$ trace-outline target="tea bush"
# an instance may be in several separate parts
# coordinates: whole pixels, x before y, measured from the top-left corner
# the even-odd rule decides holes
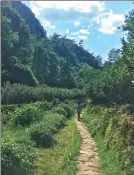
[[[60,108],[62,108],[67,112],[67,116],[68,118],[74,115],[74,108],[70,106],[72,105],[70,104],[71,105],[62,103],[60,104]]]
[[[63,108],[59,106],[57,107],[52,108],[52,112],[64,115],[66,118],[67,116],[67,111]]]
[[[10,118],[12,118],[13,121],[14,119],[14,123],[17,127],[19,125],[24,126],[28,126],[32,123],[36,121],[38,121],[42,119],[43,117],[43,111],[36,107],[31,105],[27,105],[26,107],[25,105],[20,108],[18,108],[14,111],[15,112],[11,114],[14,115]]]
[[[51,145],[53,143],[54,139],[54,133],[61,127],[62,127],[65,121],[65,116],[59,114],[53,113],[49,113],[51,112],[47,113],[46,113],[42,121],[38,123],[31,125],[29,129],[31,138],[33,140],[36,142],[36,146],[47,147]]]
[[[2,87],[1,98],[1,103],[6,105],[9,104],[14,104],[27,103],[39,101],[51,101],[55,99],[62,101],[69,99],[78,99],[84,97],[84,94],[82,90],[74,89],[68,90],[70,89],[54,88],[53,88],[46,86],[31,87],[26,85],[20,84],[11,84],[8,82],[9,83],[5,83]]]
[[[24,111],[24,105],[26,110],[26,107],[28,110],[29,106],[33,106],[31,107],[35,109],[33,110],[34,112],[36,108],[36,114],[37,112],[39,116],[41,112],[42,113],[46,111],[51,109],[51,107],[52,103],[50,102],[39,102],[39,101],[34,103],[28,104],[24,104],[26,105],[20,104],[16,104],[18,105],[12,104],[14,105],[3,105],[1,108],[2,116],[1,114],[2,122],[3,124],[7,124],[10,120],[12,117],[12,119],[16,117],[14,116],[17,115],[15,111],[20,111],[19,114],[20,115],[22,108]],[[30,114],[31,113],[27,114],[30,115]],[[31,114],[32,116],[32,113]]]
[[[12,174],[10,175],[18,174],[22,175],[24,174],[29,175],[34,173],[34,161],[36,154],[34,147],[48,147],[52,145],[55,141],[54,136],[59,129],[64,126],[65,122],[67,119],[67,110],[70,111],[72,110],[70,106],[66,104],[65,105],[61,103],[62,107],[60,109],[60,103],[48,102],[38,102],[22,105],[16,105],[4,106],[2,110],[6,109],[6,112],[2,111],[5,118],[9,118],[6,120],[6,124],[3,128],[2,135],[3,133],[2,148],[2,174]],[[51,111],[48,109],[52,109]]]
[[[4,134],[3,132],[3,135],[1,149],[1,171],[2,169],[1,173],[4,175],[13,175],[17,174],[22,175],[27,174],[25,175],[33,174],[34,169],[33,164],[36,155],[35,152],[34,143],[30,140],[27,134],[26,134],[22,137],[17,137],[12,135],[10,130]]]

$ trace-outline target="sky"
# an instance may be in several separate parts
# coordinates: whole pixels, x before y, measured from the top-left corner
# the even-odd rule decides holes
[[[63,36],[65,35],[71,39],[75,39],[77,43],[81,40],[85,41],[84,42],[84,48],[89,50],[89,51],[94,53],[94,55],[101,55],[103,61],[107,59],[108,53],[112,48],[117,48],[115,49],[121,48],[121,38],[126,36],[126,34],[116,27],[120,26],[124,24],[125,16],[132,10],[133,6],[132,1],[23,1],[32,11],[35,15],[38,20],[39,20],[46,31],[48,36],[53,35],[54,32],[59,34]]]

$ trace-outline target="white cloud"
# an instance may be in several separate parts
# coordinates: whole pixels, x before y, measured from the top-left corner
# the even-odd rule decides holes
[[[99,15],[93,18],[92,21],[95,21],[98,25],[100,22],[100,15],[101,17],[100,13]]]
[[[99,27],[98,31],[103,33],[104,34],[114,34],[116,31],[118,26],[122,25],[124,22],[125,18],[123,14],[114,14],[111,10],[109,13],[105,13],[101,14],[100,18],[98,17],[97,21],[99,25]]]
[[[38,7],[33,3],[31,1],[30,6],[30,7],[33,13],[36,14],[37,18],[40,14],[40,11],[43,10],[39,8],[41,7]]]
[[[77,37],[83,40],[86,40],[87,38],[88,37],[84,35],[80,35]]]
[[[88,36],[89,32],[89,31],[85,29],[82,29],[78,31],[83,34],[87,34]]]
[[[94,16],[98,15],[99,13],[104,11],[105,9],[105,2],[95,1],[56,1],[29,1],[29,5],[31,9],[35,14],[36,16],[46,20],[52,21],[61,20],[61,21],[66,20],[77,21],[73,23],[75,24],[74,25],[78,26],[80,22],[78,21],[87,18],[88,20]]]
[[[68,33],[70,32],[68,28],[65,32],[66,34],[70,34]]]
[[[68,11],[69,9],[73,9],[77,11],[88,13],[94,10],[96,10],[100,12],[104,11],[105,9],[105,7],[104,2],[96,1],[89,1],[91,2],[85,1],[30,1],[32,6],[36,6],[38,9],[43,10],[41,9],[51,8],[62,9]]]
[[[55,29],[56,26],[51,24],[50,21],[42,20],[41,21],[41,22],[44,28]]]
[[[70,33],[73,35],[79,35],[79,31],[75,32]]]
[[[70,34],[74,35],[78,35],[83,34],[87,35],[91,33],[86,29],[82,29],[76,32],[73,32]]]
[[[74,21],[74,26],[76,26],[80,25],[80,22],[78,21]]]

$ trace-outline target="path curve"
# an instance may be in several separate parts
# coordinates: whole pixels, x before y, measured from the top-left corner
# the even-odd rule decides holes
[[[96,175],[101,174],[101,171],[98,169],[99,165],[99,159],[96,146],[95,143],[89,133],[89,132],[86,127],[82,122],[76,120],[77,127],[81,137],[82,142],[81,145],[80,150],[80,154],[77,158],[77,160],[76,162],[79,170],[77,174],[78,175]]]

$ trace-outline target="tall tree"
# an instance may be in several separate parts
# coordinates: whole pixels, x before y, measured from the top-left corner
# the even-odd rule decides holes
[[[121,50],[120,49],[116,49],[114,48],[110,50],[108,54],[108,61],[113,62],[117,60],[121,55]]]

